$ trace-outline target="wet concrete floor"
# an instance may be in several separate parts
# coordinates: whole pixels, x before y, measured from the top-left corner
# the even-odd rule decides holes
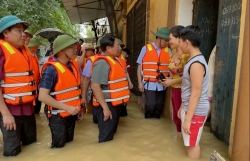
[[[160,120],[156,119],[152,119],[148,120],[144,119],[143,111],[137,106],[137,97],[133,96],[131,101],[128,106],[128,116],[120,118],[118,130],[114,137],[114,140],[104,143],[98,143],[98,126],[92,122],[92,114],[85,114],[84,118],[81,122],[77,122],[76,127],[74,141],[66,144],[65,147],[57,149],[51,149],[50,146],[51,138],[47,120],[43,112],[36,116],[37,122],[37,142],[27,146],[22,146],[22,151],[18,156],[12,157],[6,157],[2,156],[3,146],[2,134],[0,132],[0,161],[192,161],[186,155],[182,139],[178,138],[175,129],[175,125],[171,119],[161,118]],[[218,140],[213,134],[209,132],[209,127],[205,126],[201,139],[200,146],[201,144],[201,157],[198,161],[208,161],[211,153],[215,150],[220,153],[223,157],[227,156],[228,146],[224,143]]]

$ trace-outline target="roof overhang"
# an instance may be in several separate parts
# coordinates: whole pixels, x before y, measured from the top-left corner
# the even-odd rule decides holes
[[[106,13],[104,4],[102,0],[62,0],[62,2],[67,13],[72,24],[81,24],[85,22],[88,22],[92,20],[95,20],[106,17]],[[117,0],[113,0],[114,2]]]

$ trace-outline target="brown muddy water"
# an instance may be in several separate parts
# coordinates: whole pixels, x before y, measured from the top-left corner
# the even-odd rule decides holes
[[[22,146],[22,151],[18,156],[12,157],[6,157],[2,156],[3,146],[2,134],[0,132],[0,161],[193,161],[186,156],[182,139],[178,138],[173,121],[165,118],[148,120],[144,119],[143,111],[137,106],[137,97],[133,96],[131,101],[128,106],[128,116],[120,118],[118,129],[112,141],[104,143],[98,143],[98,126],[92,122],[92,114],[85,114],[84,119],[76,124],[75,136],[73,142],[67,143],[64,148],[52,149],[50,147],[51,138],[50,131],[47,120],[43,112],[36,116],[37,122],[37,142],[27,146]],[[208,161],[211,153],[215,150],[220,153],[222,157],[227,157],[228,146],[217,139],[213,134],[209,132],[209,127],[205,126],[200,142],[201,150],[201,157],[198,161]]]

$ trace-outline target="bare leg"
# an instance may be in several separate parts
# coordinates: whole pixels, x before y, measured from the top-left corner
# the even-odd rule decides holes
[[[198,144],[197,146],[191,147],[186,147],[186,152],[188,157],[193,159],[197,159],[200,158],[200,147]]]
[[[181,132],[177,132],[179,138],[183,138],[183,137]]]

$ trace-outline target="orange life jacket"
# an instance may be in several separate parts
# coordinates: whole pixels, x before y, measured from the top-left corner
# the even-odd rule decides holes
[[[96,55],[91,56],[86,59],[86,62],[87,64],[87,60],[88,62],[90,59],[91,63],[92,64],[96,59],[96,58],[100,56],[99,54],[94,54]],[[89,69],[92,70],[92,68]],[[92,73],[92,71],[89,72]],[[83,69],[84,71],[84,68]],[[86,65],[86,64],[85,64],[85,65]]]
[[[49,65],[53,65],[57,72],[57,82],[54,87],[54,91],[49,94],[56,100],[65,104],[76,107],[80,109],[81,109],[82,105],[81,86],[80,75],[79,66],[77,60],[71,60],[71,67],[73,71],[73,72],[67,67],[62,63],[58,61],[50,61],[45,63],[42,69],[42,71]],[[60,116],[64,118],[71,115],[67,112],[61,109],[56,109],[50,106],[48,106],[48,117],[51,117],[52,114],[60,114]]]
[[[118,57],[124,69],[126,69],[127,68],[126,61],[122,54],[121,53],[119,57]]]
[[[86,63],[89,59],[90,60],[92,64],[94,62],[96,58],[100,56],[99,54],[94,54],[96,55],[90,56],[91,57],[87,58]]]
[[[112,58],[108,56],[98,56],[92,64],[92,67],[95,63],[95,62],[101,59],[104,59],[108,63],[110,67],[110,71],[108,81],[108,90],[102,90],[103,93],[109,93],[110,99],[105,99],[106,102],[111,102],[114,107],[123,103],[127,103],[130,99],[130,91],[128,85],[128,83],[124,69],[120,63]],[[95,106],[99,106],[98,100],[96,99],[94,95],[93,96],[93,105]]]
[[[33,69],[31,54],[27,51],[25,47],[20,48],[21,52],[17,49],[7,42],[3,40],[0,40],[0,46],[3,51],[5,57],[4,68],[5,75],[4,80],[3,79],[0,83],[0,87],[1,86],[4,99],[4,101],[8,104],[16,105],[31,102],[33,101],[35,97],[36,91],[34,91],[34,84],[35,84],[33,76],[34,73],[32,69]]]
[[[31,60],[33,65],[33,68],[32,68],[34,72],[34,75],[33,75],[35,82],[35,90],[36,90],[39,83],[40,75],[40,69],[38,57],[37,58],[36,54],[31,53],[28,47],[26,45],[27,51],[29,51],[31,55],[32,60],[31,58]]]
[[[168,67],[170,62],[170,55],[168,51],[168,47],[162,48],[160,53],[158,57],[158,55],[157,52],[152,44],[147,44],[146,47],[146,53],[142,60],[142,69],[144,82],[145,81],[155,82],[159,80],[158,79],[157,77],[161,71],[166,77],[169,75],[169,71]]]
[[[86,64],[88,58],[84,58],[82,66],[82,69],[83,71]]]

